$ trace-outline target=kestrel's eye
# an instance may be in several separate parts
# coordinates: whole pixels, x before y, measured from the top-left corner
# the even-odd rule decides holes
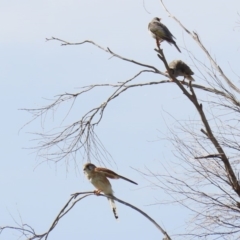
[[[161,20],[157,17],[156,20],[159,21]]]
[[[94,168],[93,165],[88,165],[87,169],[88,167],[88,170],[92,170]]]

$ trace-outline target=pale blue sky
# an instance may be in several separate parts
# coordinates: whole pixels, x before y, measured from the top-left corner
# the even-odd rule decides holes
[[[40,160],[32,150],[23,149],[37,145],[30,140],[35,137],[27,133],[42,131],[39,119],[19,132],[20,128],[30,119],[31,115],[17,109],[24,108],[36,108],[46,104],[46,99],[64,92],[75,92],[77,87],[98,83],[113,83],[126,80],[134,75],[142,68],[113,58],[109,60],[109,55],[91,45],[61,47],[58,42],[46,42],[44,38],[56,37],[72,42],[79,42],[89,39],[125,57],[156,66],[161,70],[165,69],[153,50],[155,42],[147,31],[147,26],[153,17],[159,16],[176,38],[179,48],[186,46],[190,50],[202,61],[208,64],[208,60],[195,44],[163,10],[159,1],[145,1],[145,7],[150,14],[143,8],[143,1],[103,0],[62,0],[22,1],[0,0],[0,50],[1,124],[0,181],[1,195],[0,208],[1,212],[0,225],[15,225],[12,216],[18,222],[28,223],[40,234],[46,231],[71,194],[78,191],[92,190],[93,186],[86,180],[82,173],[82,164],[86,161],[79,156],[77,160],[79,170],[72,163],[67,170],[64,160],[57,165],[44,163],[35,169]],[[161,205],[148,205],[156,202],[156,199],[164,200],[169,197],[159,190],[148,187],[149,182],[131,167],[142,170],[147,167],[153,171],[162,172],[161,164],[174,159],[171,145],[158,140],[161,135],[160,131],[167,132],[163,117],[165,109],[179,119],[198,119],[198,115],[177,87],[169,84],[132,89],[110,103],[105,112],[101,123],[97,128],[97,132],[115,162],[107,167],[139,183],[137,187],[124,181],[112,181],[113,188],[117,197],[135,205],[147,213],[171,234],[176,233],[179,229],[183,231],[187,215],[182,207]],[[168,0],[164,2],[169,10],[190,30],[196,31],[207,48],[230,78],[236,78],[231,69],[239,70],[240,33],[239,28],[234,29],[239,18],[240,5],[239,0],[231,0],[227,2],[223,0],[181,1]],[[90,240],[101,239],[161,239],[161,233],[145,218],[131,209],[118,203],[119,221],[116,222],[106,199],[91,196],[81,202],[66,216],[61,220],[53,232],[49,235],[49,239],[86,239]],[[110,91],[99,89],[82,97],[76,104],[75,112],[65,121],[69,122],[78,119],[85,111],[97,106],[106,99]],[[172,46],[164,42],[162,46],[169,61],[179,58],[189,63],[193,69],[197,83],[203,84],[196,69],[192,66],[187,54],[182,48],[182,55]],[[0,234],[0,240],[8,240],[17,239],[17,232],[7,231]],[[138,79],[144,82],[165,79],[158,76],[148,74]],[[46,121],[45,128],[58,126],[57,114],[54,121]]]

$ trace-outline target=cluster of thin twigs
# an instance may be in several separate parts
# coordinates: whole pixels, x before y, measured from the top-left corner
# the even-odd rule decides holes
[[[56,131],[45,133],[37,133],[39,144],[35,147],[38,151],[39,155],[47,160],[57,162],[65,158],[70,155],[74,156],[82,148],[87,155],[87,160],[90,160],[94,158],[100,161],[108,158],[109,154],[93,129],[101,122],[105,110],[107,106],[111,101],[120,96],[124,92],[133,88],[154,85],[163,84],[171,82],[170,80],[151,81],[144,83],[137,83],[131,84],[131,81],[138,78],[141,74],[150,73],[161,75],[169,78],[169,75],[159,70],[155,67],[150,65],[132,60],[115,53],[108,48],[104,48],[92,41],[87,40],[79,43],[70,43],[58,38],[53,37],[45,40],[50,41],[60,41],[62,46],[80,45],[90,43],[113,56],[125,61],[147,68],[138,72],[132,77],[120,83],[110,84],[112,83],[104,84],[94,84],[82,87],[82,90],[74,93],[64,93],[56,96],[56,99],[51,104],[35,109],[22,109],[32,114],[33,118],[29,123],[41,117],[41,118],[50,111],[56,109],[57,107],[65,102],[71,102],[71,107],[75,103],[76,99],[96,88],[110,87],[114,89],[112,94],[107,98],[105,102],[85,113],[81,118],[81,119],[71,124]],[[239,107],[240,103],[233,95],[227,92],[197,84],[191,84],[192,89],[198,89],[221,96],[234,103],[235,106]],[[185,82],[181,84],[175,81],[186,96],[187,91],[185,90],[184,85],[188,87],[188,83]],[[165,60],[164,64],[167,70],[168,68],[165,57],[160,60]]]

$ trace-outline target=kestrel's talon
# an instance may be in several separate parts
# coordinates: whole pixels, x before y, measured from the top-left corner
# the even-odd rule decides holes
[[[180,81],[183,85],[185,82],[185,76],[182,81]]]
[[[98,196],[99,194],[100,196],[101,191],[102,190],[94,190],[94,194]]]
[[[160,49],[160,44],[158,39],[156,39],[156,44],[158,49]]]

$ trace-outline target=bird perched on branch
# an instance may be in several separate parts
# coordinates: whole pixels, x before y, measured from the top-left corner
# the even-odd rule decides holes
[[[123,179],[127,181],[137,185],[137,183],[114,172],[106,168],[97,167],[93,164],[91,163],[86,163],[83,167],[84,174],[85,174],[88,179],[96,188],[96,190],[94,191],[96,195],[100,194],[102,192],[106,195],[114,196],[113,195],[113,191],[110,183],[108,179],[108,178],[113,179]],[[117,219],[118,217],[115,203],[113,199],[109,198],[108,199],[109,201],[115,217]]]
[[[156,40],[157,47],[160,48],[160,43],[165,40],[166,41],[171,45],[172,43],[176,47],[179,52],[181,52],[173,38],[175,38],[165,25],[160,22],[161,19],[157,17],[155,17],[148,25],[148,29],[150,32],[153,38],[157,39]]]
[[[194,73],[187,64],[180,60],[173,60],[173,61],[169,63],[169,68],[171,72],[171,73],[176,79],[178,76],[182,76],[185,78],[181,81],[184,82],[185,80],[186,77],[189,81],[194,81],[194,79],[191,75],[195,74]],[[168,73],[167,70],[166,73]]]

